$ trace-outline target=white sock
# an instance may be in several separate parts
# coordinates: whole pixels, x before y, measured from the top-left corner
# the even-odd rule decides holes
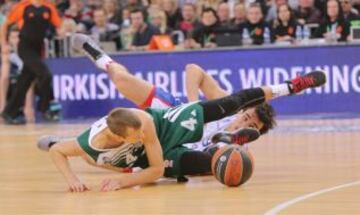
[[[97,66],[99,68],[105,71],[107,71],[107,68],[109,64],[113,62],[113,60],[107,55],[105,54],[103,55],[98,59],[95,61],[95,63]]]
[[[277,98],[278,97],[290,95],[290,92],[289,87],[287,83],[282,83],[284,84],[272,85],[270,87],[272,91],[273,97],[273,98]]]

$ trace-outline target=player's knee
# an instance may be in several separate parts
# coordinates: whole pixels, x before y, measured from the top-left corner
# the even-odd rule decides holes
[[[200,71],[200,67],[198,65],[194,64],[187,64],[185,68],[186,69],[186,73],[189,74],[195,74],[199,72]]]

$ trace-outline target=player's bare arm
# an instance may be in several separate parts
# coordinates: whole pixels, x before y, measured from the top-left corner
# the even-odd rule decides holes
[[[117,178],[113,179],[106,179],[102,182],[101,189],[103,191],[110,191],[117,190],[123,188],[135,186],[153,182],[163,176],[164,172],[164,164],[161,145],[158,139],[153,121],[150,115],[140,110],[134,110],[142,120],[143,126],[144,137],[143,141],[145,149],[149,163],[149,167],[137,173],[125,174]]]
[[[49,151],[51,159],[52,159],[55,165],[62,174],[67,182],[69,187],[70,192],[82,192],[87,190],[88,189],[80,180],[76,175],[71,168],[68,158],[68,157],[81,156],[83,157],[86,156],[84,152],[79,145],[76,140],[70,140],[66,141],[63,141],[58,143],[52,147],[51,147]]]
[[[185,69],[186,71],[186,88],[188,100],[190,102],[199,100],[199,90],[202,92],[207,100],[211,100],[224,97],[229,95],[230,94],[223,89],[222,89],[217,82],[212,76],[205,72],[203,68],[202,69],[199,65],[193,64],[188,64]]]

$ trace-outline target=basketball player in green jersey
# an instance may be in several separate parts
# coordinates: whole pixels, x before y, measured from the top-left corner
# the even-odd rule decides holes
[[[204,123],[215,121],[234,114],[240,110],[254,106],[278,97],[300,92],[305,89],[319,86],[324,84],[326,80],[325,75],[321,72],[313,72],[303,76],[282,84],[271,86],[244,90],[219,99],[202,102],[196,102],[165,109],[154,109],[150,108],[143,110],[124,108],[117,108],[113,110],[106,116],[95,123],[75,140],[60,141],[53,145],[43,146],[49,148],[50,155],[57,167],[64,176],[71,190],[77,192],[86,191],[86,187],[77,177],[71,169],[67,158],[71,156],[80,156],[93,165],[121,172],[130,167],[140,167],[144,170],[137,173],[123,174],[116,178],[104,180],[101,185],[101,191],[110,191],[152,182],[164,175],[171,175],[178,171],[176,167],[178,161],[174,161],[165,167],[164,160],[173,153],[176,148],[180,147],[184,144],[198,141],[202,136]],[[111,70],[113,66],[117,67],[109,57],[100,52],[85,40],[82,46],[95,61],[98,66]],[[302,79],[302,84],[298,84],[298,79]]]

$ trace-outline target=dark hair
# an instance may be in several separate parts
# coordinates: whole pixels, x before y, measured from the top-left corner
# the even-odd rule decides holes
[[[216,22],[219,22],[219,18],[216,11],[212,8],[208,7],[206,8],[205,8],[202,10],[201,17],[205,14],[203,13],[209,13],[210,12],[215,16],[216,20]]]
[[[126,137],[127,135],[127,128],[132,127],[130,128],[138,129],[140,128],[142,123],[138,116],[128,109],[124,108],[114,108],[109,114],[106,120],[108,127],[112,133],[122,137]]]
[[[285,6],[286,6],[290,14],[290,17],[288,22],[289,24],[294,23],[296,23],[296,19],[294,13],[294,12],[291,7],[290,7],[288,3],[284,3],[284,4],[279,5],[276,10],[277,10],[277,17],[275,23],[274,21],[274,25],[276,25],[276,23],[283,24],[279,16],[280,7]]]
[[[276,113],[274,109],[270,104],[266,103],[261,103],[263,104],[258,105],[255,107],[255,111],[260,121],[264,124],[262,128],[260,130],[260,134],[264,134],[268,132],[269,130],[274,128],[276,126],[276,122],[275,119]]]
[[[136,13],[140,13],[144,16],[145,15],[143,10],[139,8],[135,8],[131,10],[130,13],[131,14]]]
[[[143,10],[140,8],[135,8],[131,10],[130,9],[130,14],[139,13],[141,13],[143,17],[143,21],[146,22],[148,16],[147,12]]]
[[[248,7],[248,9],[253,8],[259,8],[263,14],[262,8],[260,4],[261,3],[255,2],[251,3],[250,3]]]
[[[330,22],[330,17],[328,15],[327,9],[327,5],[329,1],[335,1],[338,5],[338,12],[337,21],[341,23],[346,21],[345,20],[345,19],[343,11],[341,4],[339,0],[328,0],[326,1],[325,2],[325,20],[329,22]]]

